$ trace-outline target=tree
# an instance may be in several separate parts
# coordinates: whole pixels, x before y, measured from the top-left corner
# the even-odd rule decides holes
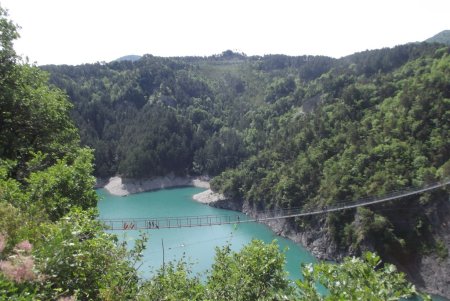
[[[16,62],[17,56],[15,51],[13,47],[13,41],[19,37],[19,35],[17,31],[17,27],[12,21],[8,19],[8,15],[5,9],[0,7],[0,29],[1,27],[0,36],[0,77],[4,80],[8,78]]]
[[[115,237],[106,233],[104,228],[96,219],[95,209],[97,197],[93,189],[94,179],[91,175],[93,155],[91,150],[80,147],[78,133],[69,115],[71,106],[64,92],[47,84],[47,75],[37,67],[21,64],[12,47],[13,40],[18,37],[15,25],[7,19],[5,11],[0,7],[0,224],[0,300],[58,300],[63,297],[73,300],[78,297],[82,300],[128,300],[134,298],[138,282],[137,273],[134,265],[139,258],[143,243],[139,243],[130,253],[124,245],[119,245]]]
[[[137,299],[140,301],[159,301],[163,300],[172,301],[201,301],[205,300],[205,287],[198,276],[192,276],[187,263],[183,259],[176,263],[170,262],[156,272],[156,275],[144,284],[140,290]]]
[[[299,289],[298,295],[301,300],[372,300],[376,301],[393,300],[398,300],[410,297],[417,294],[415,287],[408,283],[405,278],[404,274],[398,272],[394,265],[390,264],[382,264],[380,257],[369,252],[365,254],[363,259],[357,258],[345,258],[342,264],[320,263],[316,265],[308,264],[302,268],[302,272],[304,279],[296,281],[297,286]],[[317,293],[317,283],[319,283],[327,289],[328,293],[325,297]],[[422,295],[425,300],[431,300],[430,296]]]
[[[17,204],[22,207],[27,206],[27,210],[37,215],[41,212],[45,212],[46,217],[53,221],[58,220],[69,212],[72,207],[78,207],[86,210],[95,207],[97,203],[97,194],[92,188],[95,183],[95,179],[92,175],[93,169],[92,163],[93,157],[92,151],[88,149],[79,149],[72,157],[65,157],[59,160],[53,165],[44,170],[33,172],[27,180],[27,194],[28,198],[24,204]]]
[[[301,269],[303,278],[295,281],[296,285],[291,285],[284,270],[285,259],[276,242],[266,244],[255,239],[239,251],[231,251],[229,246],[216,249],[216,257],[211,270],[207,274],[207,279],[205,285],[201,282],[198,275],[191,276],[187,264],[183,261],[168,264],[166,268],[160,269],[155,276],[146,283],[140,293],[140,300],[240,300],[244,301],[263,300],[292,300],[305,301],[336,300],[398,300],[411,297],[418,294],[413,286],[406,281],[404,274],[398,272],[392,264],[383,264],[378,256],[372,253],[366,253],[363,259],[355,258],[345,258],[342,263],[328,263],[308,264]],[[326,289],[326,293],[320,292],[318,288],[318,283]],[[430,300],[428,296],[422,295],[425,300]]]
[[[138,241],[134,252],[128,253],[125,245],[119,245],[116,239],[112,235],[105,233],[104,228],[101,223],[95,220],[95,210],[84,211],[75,209],[56,223],[43,223],[37,231],[41,233],[41,237],[35,241],[35,253],[37,270],[41,273],[49,276],[41,289],[42,294],[54,298],[53,294],[76,295],[82,300],[128,300],[133,298],[137,290],[137,272],[133,265],[141,258],[142,243]],[[48,285],[51,290],[44,286]]]
[[[285,258],[275,241],[267,245],[258,240],[254,240],[238,252],[232,252],[229,246],[216,249],[216,257],[209,276],[207,286],[208,298],[212,300],[275,300],[283,300],[283,296],[289,295],[290,289],[286,273],[284,269]]]

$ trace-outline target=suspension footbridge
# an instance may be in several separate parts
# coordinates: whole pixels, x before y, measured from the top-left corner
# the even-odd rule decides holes
[[[110,230],[151,230],[156,229],[179,228],[208,226],[257,222],[298,217],[303,217],[322,214],[382,203],[392,201],[433,190],[443,187],[450,184],[450,179],[426,185],[419,187],[410,188],[392,192],[381,196],[373,196],[359,199],[354,201],[340,202],[333,204],[310,209],[300,208],[292,208],[260,211],[255,216],[251,216],[240,214],[218,215],[188,216],[166,217],[130,218],[100,219],[106,226]]]

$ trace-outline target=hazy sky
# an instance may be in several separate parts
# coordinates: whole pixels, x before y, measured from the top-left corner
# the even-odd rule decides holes
[[[353,0],[153,0],[0,0],[1,6],[9,10],[10,17],[22,27],[20,31],[21,37],[15,44],[18,53],[39,64],[77,64],[112,60],[127,54],[151,54],[159,56],[212,55],[230,49],[251,55],[278,54],[298,55],[309,54],[339,57],[363,50],[387,47],[414,41],[421,41],[445,29],[450,29],[450,0],[379,0],[375,1]]]

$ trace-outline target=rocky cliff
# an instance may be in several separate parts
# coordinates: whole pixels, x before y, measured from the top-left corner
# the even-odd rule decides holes
[[[416,254],[406,261],[401,262],[393,256],[384,259],[395,264],[399,269],[407,274],[408,278],[421,290],[431,294],[434,294],[450,298],[450,258],[449,254],[450,244],[450,200],[439,200],[429,206],[429,216],[435,237],[440,240],[441,249],[439,254],[432,252],[420,255]],[[327,230],[325,220],[325,216],[319,216],[309,225],[308,230],[300,230],[296,225],[292,219],[280,219],[264,221],[271,229],[279,235],[290,239],[306,248],[316,257],[323,260],[339,261],[346,256],[358,255],[357,251],[350,249],[343,249],[338,247]],[[211,206],[226,209],[240,211],[254,217],[263,218],[267,216],[257,212],[248,203],[238,200],[222,199],[218,201],[210,203]],[[374,250],[371,240],[367,238],[359,250]]]

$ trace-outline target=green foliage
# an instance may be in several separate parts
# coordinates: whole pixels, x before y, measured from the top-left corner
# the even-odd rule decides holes
[[[415,288],[405,280],[404,274],[398,272],[394,266],[389,264],[382,265],[379,257],[372,253],[365,253],[364,259],[352,258],[345,258],[343,262],[338,264],[324,262],[317,264],[308,264],[302,268],[303,279],[295,282],[295,286],[288,281],[283,268],[284,262],[284,254],[280,252],[276,243],[266,244],[260,241],[254,240],[238,252],[231,251],[229,247],[217,248],[215,261],[211,270],[207,274],[206,283],[202,283],[197,275],[191,276],[187,264],[183,261],[168,264],[165,269],[160,269],[155,276],[144,284],[137,300],[290,300],[399,300],[417,295]],[[322,294],[318,290],[319,285],[326,289],[326,293]],[[422,295],[425,300],[430,300],[428,296]]]
[[[216,249],[216,258],[211,270],[207,274],[206,283],[202,283],[198,275],[192,276],[187,264],[182,260],[176,264],[170,263],[160,269],[154,277],[144,284],[143,288],[140,292],[138,300],[269,300],[285,300],[292,291],[284,268],[284,255],[279,250],[276,242],[267,245],[260,241],[254,240],[238,252],[232,252],[229,246]]]
[[[7,80],[12,68],[16,62],[17,56],[13,47],[13,41],[19,37],[16,26],[12,21],[8,19],[8,15],[5,9],[0,7],[0,29],[1,27],[0,36],[0,75],[3,80]]]
[[[36,294],[33,288],[26,284],[19,284],[13,281],[6,278],[0,272],[0,300],[17,301],[36,301]]]
[[[94,220],[95,214],[87,209],[96,205],[92,176],[92,152],[82,148],[72,117],[80,129],[81,143],[95,148],[96,175],[109,176],[119,172],[126,176],[147,177],[162,175],[172,172],[183,175],[198,173],[221,174],[212,182],[213,188],[256,209],[305,207],[312,208],[367,195],[381,194],[408,186],[429,183],[449,175],[450,133],[450,50],[439,45],[413,44],[355,54],[338,60],[324,57],[290,57],[281,55],[251,57],[227,51],[221,55],[205,58],[159,58],[148,55],[135,62],[127,61],[78,66],[47,66],[50,77],[35,67],[21,63],[12,46],[18,36],[16,27],[0,8],[0,233],[9,239],[1,260],[13,256],[15,244],[28,239],[34,246],[29,263],[33,263],[40,281],[29,280],[22,284],[0,275],[0,292],[10,300],[45,299],[74,296],[84,300],[130,300],[138,298],[139,284],[134,264],[139,260],[143,244],[139,243],[131,253],[121,246]],[[191,277],[185,264],[171,265],[146,285],[139,298],[196,299],[295,299],[282,270],[283,256],[278,253],[274,244],[267,246],[255,241],[238,253],[226,248],[220,249],[206,285]],[[400,262],[435,242],[429,216],[433,211],[430,199],[448,199],[448,191],[439,191],[408,200],[408,208],[393,204],[375,206],[369,210],[352,210],[328,216],[324,225],[314,219],[303,221],[301,226],[325,226],[341,248],[357,248],[369,241],[382,256],[396,256]],[[319,280],[330,291],[330,300],[372,297],[368,291],[378,294],[375,298],[396,298],[409,292],[404,280],[389,266],[378,268],[378,259],[369,255],[365,262],[353,259],[336,266],[321,265],[314,271],[306,270],[301,295],[320,299],[312,283]],[[445,247],[438,243],[434,246],[443,256]],[[406,226],[397,218],[400,213],[405,215]]]
[[[189,121],[182,117],[175,114],[172,110],[157,105],[147,108],[142,111],[142,115],[126,129],[124,135],[120,141],[118,150],[121,161],[119,165],[119,172],[125,176],[132,177],[148,177],[168,174],[172,172],[178,174],[185,174],[190,168],[193,156],[192,143],[193,136],[192,127]],[[130,145],[134,147],[130,151]]]
[[[148,300],[163,301],[161,300],[174,301],[180,300],[187,301],[205,300],[205,288],[198,276],[190,276],[190,272],[187,264],[182,260],[175,264],[171,262],[165,265],[165,267],[158,270],[155,276],[144,284],[140,290],[138,295],[137,300]]]
[[[28,186],[27,189],[28,198],[25,205],[32,211],[37,212],[44,212],[49,219],[55,221],[67,214],[71,208],[75,206],[85,209],[97,206],[97,196],[95,192],[92,188],[95,183],[95,178],[91,175],[93,170],[91,163],[93,157],[92,152],[88,149],[81,149],[74,155],[74,159],[66,157],[57,161],[55,164],[44,170],[32,173],[27,181]]]
[[[283,97],[285,97],[291,94],[295,91],[296,86],[295,82],[293,78],[288,78],[286,79],[279,79],[274,81],[268,88],[268,90],[267,95],[265,100],[268,102],[274,102],[279,99]]]
[[[17,244],[13,249],[8,246],[0,251],[0,296],[9,300],[56,300],[60,297],[67,296],[75,296],[81,300],[120,300],[133,299],[137,292],[138,286],[138,278],[135,264],[142,259],[143,245],[147,238],[136,241],[134,249],[128,251],[126,245],[119,245],[115,236],[105,233],[105,229],[99,222],[95,220],[96,214],[95,210],[84,211],[74,208],[70,213],[55,223],[49,222],[40,224],[36,226],[24,225],[18,226],[20,236],[31,238],[33,244]],[[27,253],[32,249],[32,256],[18,250],[21,245],[28,249]],[[1,245],[6,237],[10,246],[12,237],[3,235]],[[13,262],[17,267],[12,266],[7,260]]]
[[[82,300],[123,300],[128,299],[135,294],[137,287],[137,274],[127,256],[126,246],[119,246],[110,234],[105,233],[102,225],[94,220],[95,216],[94,211],[73,210],[56,223],[42,224],[38,230],[42,237],[35,242],[36,251],[34,253],[37,263],[37,269],[42,273],[48,276],[44,285],[49,285],[54,292],[60,291],[67,295],[76,295]]]
[[[316,107],[313,113],[305,114],[294,107],[277,115],[272,110],[270,115],[263,109],[248,115],[250,127],[244,140],[250,143],[249,149],[261,149],[233,170],[227,170],[213,180],[212,187],[232,198],[239,198],[258,210],[279,207],[287,208],[296,207],[314,208],[371,195],[380,195],[406,187],[423,185],[447,178],[450,149],[449,99],[448,72],[450,64],[449,48],[444,50],[428,45],[410,45],[358,54],[342,59],[340,66],[306,85],[302,109],[314,102]],[[432,244],[433,231],[430,222],[433,209],[431,199],[441,202],[448,197],[448,192],[438,191],[431,195],[404,199],[408,204],[396,203],[372,206],[370,211],[352,210],[327,216],[326,225],[337,246],[358,251],[361,245],[368,243],[383,256],[393,256],[402,262],[419,255],[424,245]],[[420,220],[422,224],[419,231],[415,231],[415,223]],[[273,110],[284,97],[274,101]],[[259,144],[262,137],[265,144]],[[404,219],[397,219],[400,214]]]
[[[26,177],[25,162],[31,159],[33,153],[42,152],[46,153],[46,161],[42,164],[50,165],[57,159],[72,151],[78,144],[79,140],[77,131],[67,112],[71,106],[64,94],[58,89],[50,88],[47,84],[47,76],[38,68],[25,65],[15,65],[11,71],[8,86],[4,87],[6,91],[1,97],[0,105],[2,129],[0,133],[0,154],[1,158],[18,160],[16,173],[21,177]]]
[[[50,219],[54,221],[60,218],[69,212],[70,208],[77,206],[84,209],[95,207],[97,200],[97,196],[95,192],[92,188],[95,183],[95,178],[91,176],[93,168],[91,162],[93,158],[92,152],[88,149],[77,149],[74,153],[57,160],[53,165],[46,167],[45,159],[40,158],[37,156],[27,163],[27,167],[28,178],[24,179],[25,185],[21,184],[18,180],[10,177],[10,175],[16,164],[0,166],[0,170],[3,174],[3,178],[0,174],[0,195],[1,199],[26,212],[28,216],[33,216],[34,221]]]
[[[236,130],[224,127],[219,132],[214,134],[205,144],[204,148],[198,150],[196,153],[194,158],[197,169],[200,172],[205,172],[210,175],[216,175],[218,174],[227,168],[235,168],[241,160],[246,157],[247,152],[242,137]]]
[[[228,246],[216,250],[216,254],[215,261],[212,267],[211,273],[208,278],[207,290],[209,293],[209,299],[214,300],[283,300],[279,297],[289,293],[289,284],[284,267],[285,257],[280,251],[276,242],[266,245],[262,242],[254,239],[250,244],[246,245],[240,252],[232,252]]]
[[[249,121],[246,114],[253,114],[264,102],[265,97],[280,115],[291,108],[294,103],[298,103],[303,90],[297,87],[296,75],[300,72],[306,82],[330,69],[333,59],[324,57],[248,57],[244,55],[224,52],[224,55],[205,58],[160,58],[147,55],[134,62],[114,62],[107,64],[72,66],[47,66],[41,67],[51,73],[51,82],[67,92],[74,105],[73,116],[79,126],[82,143],[95,149],[96,175],[105,177],[120,173],[126,176],[145,177],[165,175],[170,172],[185,174],[198,173],[215,175],[229,168],[234,168],[249,155],[248,147],[254,152],[259,150],[257,145],[246,145],[242,129],[246,129]],[[264,140],[258,139],[256,143],[261,144]],[[281,96],[284,101],[277,101]]]
[[[96,206],[97,197],[93,187],[95,180],[93,176],[92,151],[80,147],[78,132],[69,115],[72,106],[63,92],[47,83],[48,76],[36,67],[18,63],[19,59],[12,48],[13,40],[18,37],[15,25],[8,19],[4,10],[0,8],[0,220],[0,300],[58,300],[63,297],[73,300],[132,300],[136,294],[138,279],[134,265],[140,258],[142,243],[137,243],[135,250],[128,252],[125,246],[119,245],[113,236],[105,233],[103,228],[96,220],[96,215],[92,208]]]
[[[449,256],[449,251],[447,247],[444,242],[445,241],[439,240],[437,240],[435,244],[436,252],[439,257],[444,260],[445,259]]]
[[[0,235],[7,237],[7,245],[5,245],[5,253],[12,250],[13,246],[18,242],[18,231],[21,227],[23,219],[22,214],[18,209],[14,207],[10,204],[4,201],[0,201]],[[2,257],[0,253],[0,260]]]
[[[392,300],[398,300],[416,295],[417,293],[414,287],[407,282],[403,274],[397,272],[395,266],[388,264],[381,266],[380,258],[374,254],[369,252],[364,255],[364,259],[352,258],[346,258],[343,263],[337,264],[321,263],[313,266],[311,265],[304,266],[302,270],[304,278],[304,281],[297,281],[296,283],[301,292],[299,293],[301,300]],[[316,288],[318,282],[327,289],[328,294],[323,297],[317,294]],[[427,300],[432,300],[427,296],[422,296]]]

